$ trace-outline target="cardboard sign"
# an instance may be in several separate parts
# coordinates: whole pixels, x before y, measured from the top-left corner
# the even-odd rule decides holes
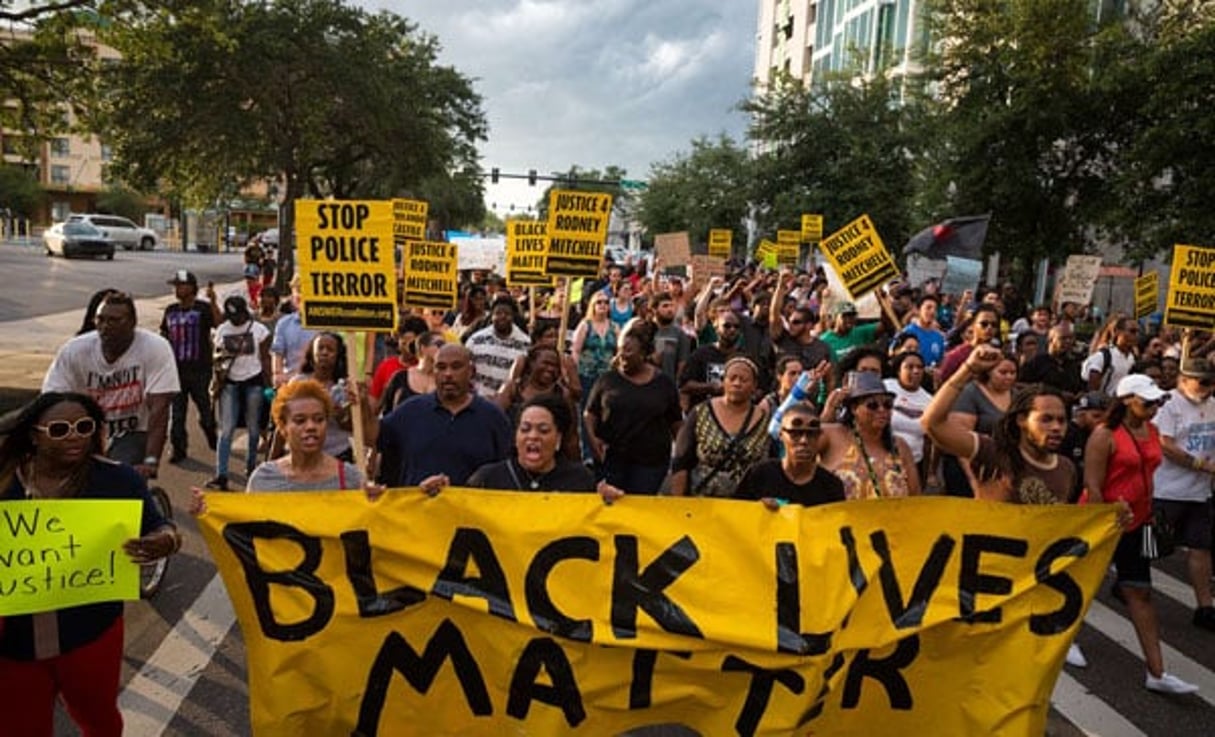
[[[544,269],[546,256],[548,248],[547,223],[538,221],[522,220],[512,220],[507,222],[506,280],[509,286],[552,286],[555,282],[555,278],[545,274]]]
[[[411,242],[406,243],[402,266],[404,285],[402,303],[405,307],[427,309],[456,309],[458,297],[458,247],[452,243],[434,242]]]
[[[1135,318],[1140,319],[1148,316],[1157,311],[1159,301],[1159,274],[1155,271],[1151,271],[1135,279]]]
[[[612,207],[612,198],[610,194],[553,189],[550,194],[547,228],[549,239],[549,249],[546,261],[545,273],[550,275],[595,278],[600,270]]]
[[[825,238],[819,245],[820,249],[836,270],[848,291],[854,300],[880,287],[900,275],[900,271],[883,243],[868,215],[864,214]]]
[[[943,280],[949,264],[944,258],[938,259],[931,259],[917,252],[906,255],[907,284],[913,287],[920,287],[928,281],[934,279],[939,282]]]
[[[730,257],[732,249],[732,230],[728,229],[712,229],[709,231],[708,248],[708,255],[711,256],[725,259]]]
[[[304,327],[311,329],[395,331],[397,314],[396,265],[393,245],[395,220],[392,201],[297,200],[296,205],[296,250],[301,276],[301,319]]]
[[[816,243],[821,241],[823,233],[823,216],[820,214],[803,214],[801,217],[801,241],[808,243]]]
[[[1174,248],[1168,293],[1166,297],[1164,323],[1171,326],[1200,328],[1210,330],[1215,324],[1215,248],[1182,245],[1178,244]]]
[[[489,238],[462,236],[449,237],[449,242],[456,246],[459,259],[458,266],[459,270],[473,270],[492,271],[499,274],[504,274],[506,261],[506,242],[504,238],[493,237]]]
[[[727,272],[724,259],[719,257],[704,255],[691,255],[692,289],[693,293],[699,292],[700,288],[714,276],[725,276]]]
[[[142,508],[141,500],[112,500],[78,499],[13,501],[0,504],[0,616],[23,615],[106,601],[139,600],[139,566],[131,562],[121,544],[139,536]]]
[[[1102,256],[1070,255],[1068,259],[1063,273],[1057,286],[1057,292],[1059,304],[1071,302],[1081,306],[1090,304],[1093,291],[1100,272]]]
[[[690,238],[687,232],[659,234],[655,236],[654,242],[656,255],[665,264],[685,264],[689,262],[691,255]]]
[[[405,242],[411,240],[419,241],[425,240],[428,211],[428,203],[420,200],[394,199],[392,203],[393,213],[393,240],[396,247],[403,248]]]
[[[1104,577],[1120,536],[1114,505],[1052,506],[992,504],[945,497],[892,499],[767,510],[760,503],[708,498],[632,496],[609,507],[594,493],[507,492],[449,487],[433,499],[415,489],[390,490],[373,504],[359,491],[211,495],[199,525],[234,606],[246,646],[251,728],[258,737],[313,735],[619,735],[646,724],[681,723],[702,735],[916,735],[955,737],[1044,734],[1054,684],[1072,639]]]
[[[967,290],[976,291],[979,285],[982,273],[983,261],[947,256],[946,261],[947,267],[941,283],[941,292],[959,297]]]

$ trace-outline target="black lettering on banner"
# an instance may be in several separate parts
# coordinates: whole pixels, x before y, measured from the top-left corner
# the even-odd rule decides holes
[[[856,539],[851,527],[845,526],[840,529],[840,539],[846,550],[850,582],[858,595],[864,592],[867,587],[868,579],[859,561]]]
[[[1035,566],[1035,577],[1036,581],[1061,593],[1064,598],[1064,603],[1058,610],[1044,614],[1034,614],[1030,616],[1029,627],[1031,632],[1037,635],[1046,636],[1058,634],[1071,628],[1080,618],[1083,605],[1083,593],[1074,579],[1065,571],[1051,574],[1051,564],[1062,557],[1083,558],[1090,552],[1090,545],[1085,541],[1075,537],[1060,539],[1051,544],[1039,557]]]
[[[404,586],[384,592],[378,591],[371,563],[371,549],[368,533],[364,530],[354,530],[341,533],[340,537],[345,554],[347,578],[355,592],[360,618],[369,618],[397,612],[425,600],[427,592],[412,586]]]
[[[538,701],[561,709],[568,725],[573,728],[586,719],[586,714],[581,695],[574,677],[572,667],[562,648],[553,639],[545,637],[530,640],[520,656],[511,680],[506,711],[508,715],[520,720],[526,719],[532,701]],[[545,685],[536,681],[542,668],[547,673],[552,685]]]
[[[886,691],[891,709],[898,710],[911,710],[913,706],[913,698],[907,681],[900,672],[911,664],[918,655],[920,647],[918,635],[913,634],[899,641],[894,651],[889,657],[882,659],[871,659],[869,649],[860,650],[848,668],[841,703],[842,708],[855,709],[859,703],[864,677],[872,678],[882,684]]]
[[[796,544],[789,542],[781,542],[776,544],[775,559],[777,575],[777,638],[779,651],[806,656],[814,656],[826,654],[831,647],[832,633],[800,633],[801,607],[798,558]]]
[[[391,632],[385,639],[370,670],[360,706],[357,727],[352,737],[375,737],[378,733],[380,721],[392,675],[400,673],[415,691],[423,695],[429,690],[444,663],[450,659],[453,670],[473,714],[477,716],[490,716],[493,712],[492,704],[484,678],[461,632],[451,620],[446,619],[437,627],[420,656],[398,632]]]
[[[318,633],[325,628],[334,613],[334,591],[314,574],[322,559],[321,539],[306,534],[287,524],[269,521],[228,523],[223,529],[223,537],[242,566],[260,627],[264,636],[270,639],[282,641],[300,641]],[[291,623],[281,623],[275,617],[270,600],[270,588],[272,584],[299,589],[312,598],[315,606],[311,615],[303,621]],[[259,564],[254,539],[271,540],[287,540],[299,546],[303,552],[303,558],[296,568],[283,571],[265,571]]]
[[[872,533],[870,537],[872,547],[882,561],[878,572],[885,602],[893,625],[898,629],[918,627],[922,624],[930,599],[938,587],[956,543],[949,535],[940,535],[933,545],[927,560],[920,570],[908,601],[904,605],[900,586],[895,572],[888,541],[884,532],[879,530]]]
[[[548,633],[582,642],[590,642],[592,638],[592,621],[588,619],[574,620],[558,610],[551,600],[547,587],[547,579],[553,568],[563,560],[576,559],[599,561],[599,542],[594,538],[582,536],[562,538],[552,541],[536,553],[528,567],[524,581],[526,599],[529,612],[537,628]]]
[[[700,559],[699,552],[691,538],[684,535],[644,569],[639,572],[638,538],[632,535],[616,535],[614,539],[616,551],[611,598],[611,618],[614,635],[621,640],[637,638],[637,609],[642,608],[663,629],[669,632],[703,639],[703,634],[682,608],[661,592]]]
[[[632,679],[630,683],[629,702],[629,710],[637,710],[649,708],[652,703],[652,691],[653,675],[659,651],[648,649],[637,649],[633,651],[632,672]],[[686,660],[691,659],[691,653],[684,651],[664,651],[664,653]]]
[[[489,539],[482,530],[462,527],[456,530],[450,545],[445,566],[436,579],[431,593],[449,600],[458,595],[483,598],[488,602],[490,613],[512,621],[517,621],[514,613],[504,572]],[[480,575],[477,579],[466,576],[470,560],[474,562]]]
[[[726,655],[721,668],[723,672],[740,672],[749,673],[751,677],[744,705],[735,723],[736,733],[744,737],[754,735],[770,699],[774,685],[778,682],[794,694],[801,694],[805,688],[805,679],[794,670],[787,669],[769,670],[753,664],[733,655]]]
[[[823,674],[822,685],[814,703],[799,717],[797,726],[802,727],[820,716],[825,706],[827,696],[830,692],[830,682],[845,665],[847,661],[843,653],[837,653]]]
[[[958,592],[960,620],[970,623],[999,623],[1002,619],[1002,608],[998,607],[982,612],[977,611],[977,596],[981,594],[1006,595],[1012,591],[1012,580],[1005,577],[982,574],[979,570],[982,553],[991,553],[1024,559],[1028,550],[1028,541],[1020,539],[986,535],[963,535],[962,556]]]

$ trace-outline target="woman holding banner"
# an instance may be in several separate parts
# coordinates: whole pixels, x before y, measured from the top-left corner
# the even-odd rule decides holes
[[[58,610],[0,618],[0,709],[4,735],[52,735],[56,697],[62,699],[70,715],[86,735],[97,737],[121,737],[123,725],[117,702],[123,650],[123,604],[118,601],[67,607]],[[0,500],[9,502],[18,500],[131,499],[142,501],[140,537],[125,542],[122,549],[134,563],[145,564],[178,552],[182,541],[175,527],[160,515],[148,494],[146,480],[131,467],[106,460],[103,455],[103,411],[88,395],[48,392],[41,395],[19,413],[0,447]]]

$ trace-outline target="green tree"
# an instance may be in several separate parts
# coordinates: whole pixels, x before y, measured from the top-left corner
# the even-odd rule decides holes
[[[28,168],[15,165],[2,165],[0,169],[0,206],[15,215],[27,218],[33,217],[37,208],[45,199],[45,194],[37,179]]]
[[[669,160],[652,165],[647,188],[638,198],[637,218],[650,234],[687,230],[693,243],[706,243],[711,228],[727,228],[735,230],[735,241],[739,242],[748,210],[747,194],[752,180],[748,152],[724,133],[715,140],[701,137],[691,141],[691,151],[678,153]]]
[[[627,170],[615,165],[609,165],[604,170],[594,169],[585,169],[573,164],[567,172],[552,172],[551,177],[555,180],[546,187],[536,205],[539,220],[547,220],[550,195],[553,189],[608,193],[612,195],[613,213],[622,218],[628,218],[631,214],[636,198],[633,193],[623,188],[620,183],[627,178]]]
[[[380,198],[430,185],[432,194],[442,189],[433,179],[457,171],[477,171],[476,143],[485,137],[487,123],[470,81],[455,69],[437,64],[439,42],[405,19],[385,11],[374,15],[336,0],[165,0],[137,8],[100,33],[124,58],[104,68],[93,123],[95,130],[106,130],[115,154],[114,173],[135,187],[152,189],[168,184],[194,203],[210,202],[231,183],[265,178],[279,181],[286,199],[284,243],[291,243],[294,201],[301,197]],[[283,278],[292,272],[291,248],[283,248]],[[456,208],[440,202],[432,211],[446,212]],[[459,185],[468,193],[480,185],[475,183]]]
[[[113,186],[98,195],[97,202],[97,210],[104,213],[108,213],[125,217],[136,222],[141,222],[143,215],[148,209],[144,198],[137,193],[121,186]]]
[[[768,91],[743,103],[742,108],[753,116],[748,136],[757,145],[750,196],[759,231],[770,234],[779,228],[798,229],[802,213],[822,213],[827,232],[867,212],[893,252],[914,232],[911,211],[916,189],[915,163],[920,146],[917,136],[918,103],[913,99],[904,105],[895,105],[896,81],[881,75],[851,81],[835,80],[809,89],[789,78],[777,80]]]

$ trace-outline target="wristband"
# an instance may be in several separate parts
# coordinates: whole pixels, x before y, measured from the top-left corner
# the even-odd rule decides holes
[[[143,458],[143,465],[158,466],[159,462],[159,458],[155,456],[150,455]]]

